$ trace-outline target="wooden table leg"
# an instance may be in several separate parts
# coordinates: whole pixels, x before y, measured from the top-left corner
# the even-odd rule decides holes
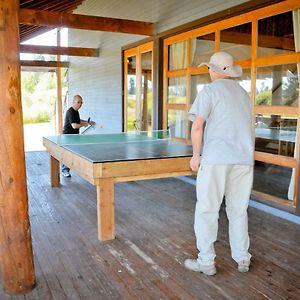
[[[98,239],[102,241],[107,240],[111,240],[115,238],[115,227],[114,204],[114,182],[113,178],[103,178],[99,180],[99,185],[96,186],[97,190],[97,207],[98,229]]]
[[[52,156],[50,158],[50,163],[51,181],[51,186],[54,187],[59,187],[60,183],[60,178],[59,161]]]

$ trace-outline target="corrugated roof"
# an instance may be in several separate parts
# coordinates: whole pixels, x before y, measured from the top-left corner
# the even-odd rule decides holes
[[[58,12],[62,12],[71,13],[85,0],[20,0],[20,8],[34,9],[39,10],[44,10]],[[20,24],[20,41],[23,42],[33,37],[43,33],[49,30],[49,27],[45,27],[26,25]]]

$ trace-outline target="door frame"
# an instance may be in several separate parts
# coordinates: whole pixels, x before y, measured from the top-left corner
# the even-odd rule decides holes
[[[153,67],[154,63],[153,60],[154,56],[153,49],[153,41],[148,42],[136,47],[124,50],[123,57],[123,92],[124,90],[123,97],[123,129],[125,133],[127,129],[127,120],[128,122],[127,115],[127,78],[128,66],[127,61],[129,57],[136,56],[136,101],[141,101],[142,85],[142,76],[141,72],[142,62],[141,58],[142,54],[148,52],[152,52],[151,56],[152,60],[151,66],[152,72],[151,79],[153,84]],[[154,108],[153,104],[152,111],[152,115],[151,117],[153,125]],[[154,101],[154,95],[152,95],[152,104]]]

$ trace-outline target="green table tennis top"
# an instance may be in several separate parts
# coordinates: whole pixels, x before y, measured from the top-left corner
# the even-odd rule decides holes
[[[114,143],[119,142],[124,143],[129,142],[148,141],[160,139],[164,139],[168,138],[168,131],[160,131],[144,132],[135,132],[123,133],[101,134],[88,134],[84,135],[76,134],[65,134],[54,136],[47,136],[46,138],[55,143],[59,145],[70,145],[91,144]]]
[[[68,150],[94,163],[112,162],[119,161],[127,161],[147,159],[152,159],[171,158],[192,156],[192,146],[172,141],[167,132],[165,131],[154,131],[152,132],[144,132],[124,133],[89,135],[62,135],[46,137],[44,138]]]

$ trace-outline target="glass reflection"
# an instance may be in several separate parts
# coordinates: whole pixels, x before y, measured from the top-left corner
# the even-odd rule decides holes
[[[262,19],[258,21],[258,47],[257,56],[267,56],[294,52],[299,50],[300,45],[295,45],[294,37],[294,28],[297,32],[295,33],[299,35],[299,29],[297,24],[297,20],[299,17],[299,10],[293,12],[291,11],[281,14]]]
[[[152,129],[152,114],[153,104],[152,81],[152,51],[144,53],[143,53],[141,57],[142,63],[142,88],[141,95],[142,107],[142,111],[141,130],[144,131],[151,131]]]
[[[249,69],[243,69],[243,73],[242,77],[238,78],[237,80],[239,83],[246,91],[249,95],[250,97],[251,91],[251,70]]]
[[[168,114],[167,119],[168,128],[170,131],[171,137],[178,138],[185,138],[186,136],[186,112],[181,110],[168,110]]]
[[[136,125],[137,127],[136,120],[136,104],[137,106],[136,99],[136,58],[137,57],[133,56],[132,57],[128,57],[127,62],[127,129],[128,131],[137,130]]]
[[[211,82],[209,74],[201,74],[199,75],[192,75],[191,78],[191,94],[190,103],[193,103],[198,93],[203,89],[205,85]]]
[[[259,114],[256,115],[255,130],[256,135],[255,144],[255,150],[258,151],[292,157],[294,156],[295,143],[296,137],[297,121],[297,117],[288,116],[272,115],[265,115]]]
[[[221,31],[220,38],[220,50],[225,51],[229,53],[233,56],[235,60],[249,59],[251,56],[251,37],[252,27],[251,23],[248,23],[237,26]]]
[[[291,184],[292,174],[292,169],[286,167],[278,166],[256,161],[254,169],[254,173],[253,190],[270,195],[284,199],[293,200],[288,197],[290,193],[289,189]]]
[[[280,105],[298,107],[299,87],[299,75],[298,71],[297,64],[289,64],[287,65],[281,65],[265,67],[261,67],[257,68],[256,91],[256,95],[255,100],[257,105]]]
[[[190,51],[191,63],[191,67],[197,67],[200,63],[209,61],[209,60],[211,56],[214,52],[215,42],[215,33],[205,35],[194,38],[191,38],[190,43]]]
[[[186,102],[186,77],[176,77],[172,78],[169,78],[168,83],[168,103],[177,103],[185,104]]]
[[[168,67],[169,70],[174,70],[183,69],[187,67],[187,63],[186,61],[187,57],[186,52],[186,41],[181,41],[183,42],[179,42],[169,45],[168,49],[169,53],[168,58],[169,58]]]

